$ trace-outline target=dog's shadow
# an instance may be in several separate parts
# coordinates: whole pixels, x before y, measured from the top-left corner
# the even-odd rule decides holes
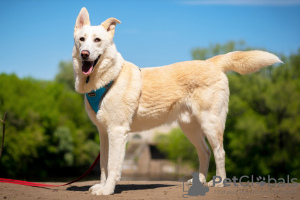
[[[127,185],[116,185],[114,194],[115,193],[116,194],[122,193],[123,191],[140,190],[154,189],[163,187],[167,187],[176,186],[176,185],[158,184],[129,184]],[[67,188],[68,191],[88,191],[91,186],[91,185],[89,186],[72,186]]]

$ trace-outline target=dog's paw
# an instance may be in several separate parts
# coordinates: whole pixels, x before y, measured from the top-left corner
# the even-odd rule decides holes
[[[114,189],[111,189],[102,185],[103,184],[96,184],[90,188],[89,191],[92,195],[110,195],[114,193]]]
[[[99,183],[101,184],[96,184],[89,188],[89,192],[92,193],[94,192],[92,191],[96,191],[104,187],[104,184]]]
[[[194,178],[192,178],[188,180],[187,183],[188,185],[192,185],[193,179]]]
[[[224,187],[224,184],[222,183],[215,183],[217,184],[213,185],[213,180],[212,180],[208,182],[208,186],[211,187]]]
[[[199,177],[200,182],[204,185],[206,183],[206,179],[204,175],[200,174]],[[193,178],[192,178],[188,180],[187,183],[188,185],[192,185],[193,181]]]

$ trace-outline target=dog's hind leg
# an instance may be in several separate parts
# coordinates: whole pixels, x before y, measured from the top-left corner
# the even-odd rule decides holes
[[[199,123],[193,116],[190,121],[186,122],[179,120],[178,121],[179,124],[182,130],[185,134],[189,140],[195,147],[196,148],[199,160],[199,178],[201,183],[203,184],[206,182],[208,167],[209,169],[209,161],[211,153],[205,141],[205,137],[202,132],[201,128]],[[192,183],[192,179],[191,179],[187,182],[190,184]]]
[[[208,111],[205,111],[201,113],[201,128],[204,134],[207,138],[213,151],[216,165],[216,176],[220,176],[222,179],[222,181],[226,178],[225,163],[225,152],[223,146],[223,134],[225,126],[225,120],[220,116],[215,114]],[[222,187],[224,186],[222,182],[214,185],[217,187]],[[209,181],[208,186],[213,186],[213,181]]]
[[[224,133],[226,117],[228,109],[229,95],[228,80],[225,74],[220,74],[217,81],[207,87],[202,88],[202,90],[195,90],[192,96],[191,106],[192,112],[196,119],[199,123],[203,134],[207,139],[210,145],[214,155],[216,166],[216,175],[222,178],[222,182],[226,178],[225,163],[225,152],[223,146],[223,133]],[[225,186],[221,181],[214,186],[221,187]],[[213,186],[213,182],[211,180],[208,184],[208,186]]]

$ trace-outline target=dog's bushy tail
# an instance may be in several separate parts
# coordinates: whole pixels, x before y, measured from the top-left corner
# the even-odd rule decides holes
[[[273,54],[264,51],[254,50],[252,51],[237,51],[228,53],[223,55],[219,55],[207,60],[208,61],[212,62],[218,66],[220,67],[223,72],[232,71],[234,71],[244,75],[250,73],[255,72],[263,68],[268,66],[279,62],[282,63],[282,62],[278,57]]]

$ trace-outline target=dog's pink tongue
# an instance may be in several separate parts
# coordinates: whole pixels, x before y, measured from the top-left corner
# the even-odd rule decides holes
[[[82,70],[83,74],[88,75],[93,71],[93,63],[95,62],[91,61],[84,61],[82,65]]]

